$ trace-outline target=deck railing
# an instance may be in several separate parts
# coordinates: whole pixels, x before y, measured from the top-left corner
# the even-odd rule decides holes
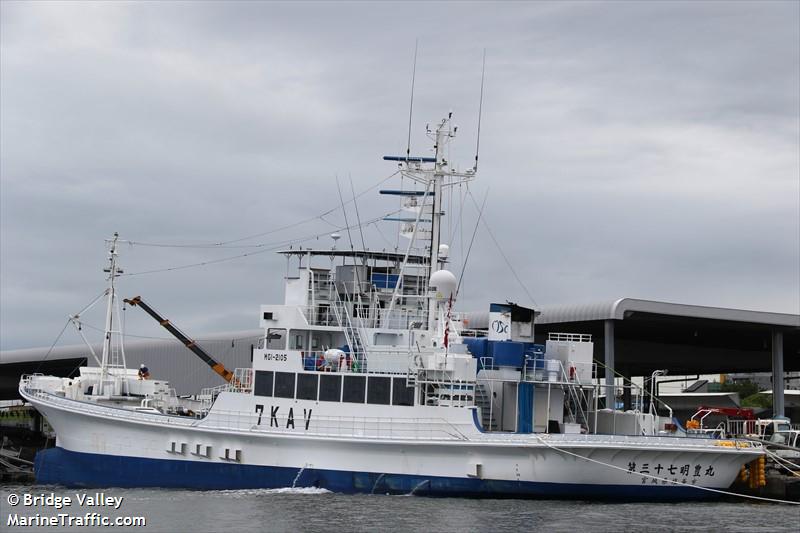
[[[351,318],[358,318],[358,325],[367,328],[382,328],[403,330],[414,329],[427,326],[427,311],[414,309],[394,309],[390,312],[386,309],[372,309],[359,310],[359,316]],[[340,327],[333,308],[334,302],[312,306],[298,306],[309,325],[318,326]]]
[[[257,432],[278,432],[285,435],[295,431],[305,435],[381,439],[420,440],[468,440],[467,436],[454,424],[442,418],[362,417],[324,416],[313,414],[312,409],[305,411],[298,408],[295,416],[290,417],[288,412],[275,413],[273,417],[268,407],[250,413],[213,409],[202,417],[176,416],[103,405],[69,399],[36,389],[35,386],[24,386],[23,390],[28,395],[46,403],[74,411],[105,418],[120,419],[161,425],[232,431]]]

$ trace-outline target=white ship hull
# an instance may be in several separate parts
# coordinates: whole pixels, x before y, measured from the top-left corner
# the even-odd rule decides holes
[[[629,437],[590,435],[483,434],[469,419],[461,426],[384,420],[382,430],[377,419],[343,417],[334,425],[333,418],[311,415],[308,426],[302,415],[286,428],[288,405],[277,405],[277,422],[270,427],[271,417],[252,414],[233,416],[229,410],[215,409],[203,420],[129,411],[68,400],[45,393],[22,393],[46,416],[58,435],[57,447],[37,457],[37,478],[40,482],[84,486],[159,486],[213,489],[296,487],[314,486],[341,492],[409,493],[442,495],[518,496],[661,500],[714,497],[716,493],[698,488],[725,489],[731,485],[743,464],[761,455],[760,449],[743,450],[731,441],[669,437]],[[217,403],[230,406],[254,403],[252,395],[225,393]]]

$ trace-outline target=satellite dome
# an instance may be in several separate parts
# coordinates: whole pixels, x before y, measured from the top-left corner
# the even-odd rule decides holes
[[[454,274],[447,270],[438,270],[431,275],[429,284],[431,290],[435,291],[435,298],[438,300],[447,300],[454,296],[457,286],[457,280]]]

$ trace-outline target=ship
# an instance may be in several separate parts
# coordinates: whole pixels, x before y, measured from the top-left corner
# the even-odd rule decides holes
[[[260,305],[258,317],[263,334],[252,352],[252,367],[229,370],[138,297],[125,301],[143,308],[213,368],[226,382],[188,397],[178,397],[168,383],[126,366],[115,280],[119,276],[117,236],[110,240],[105,338],[101,355],[88,346],[96,366],[83,367],[78,377],[23,375],[18,392],[45,417],[57,434],[55,446],[36,455],[36,481],[75,487],[180,487],[199,489],[315,487],[335,492],[443,496],[553,498],[662,501],[713,498],[725,493],[746,465],[765,455],[759,444],[730,438],[705,438],[684,430],[668,409],[633,384],[634,410],[621,411],[614,401],[618,391],[599,382],[591,335],[553,332],[542,344],[534,341],[537,310],[508,302],[489,304],[489,331],[470,329],[469,314],[456,312],[461,282],[450,269],[449,246],[442,242],[443,198],[449,189],[475,180],[478,162],[463,172],[446,159],[446,148],[456,135],[451,113],[427,131],[433,142],[432,157],[384,156],[411,187],[379,190],[400,203],[399,215],[390,217],[407,245],[391,251],[351,247],[332,247],[281,249],[288,263],[283,304]]]

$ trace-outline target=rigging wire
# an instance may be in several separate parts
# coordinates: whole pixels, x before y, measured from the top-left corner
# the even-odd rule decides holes
[[[485,219],[482,219],[483,224],[488,233],[507,265],[512,274],[533,304],[535,308],[538,307],[538,304],[518,275],[512,265]],[[466,191],[477,208],[477,202],[469,189]]]
[[[333,224],[322,218],[333,213],[341,207],[337,206],[312,217],[264,232],[230,240],[211,243],[190,244],[149,242],[145,241],[119,240],[133,246],[175,248],[255,248],[262,247],[263,243],[259,244],[232,246],[226,246],[228,245],[264,236],[272,234],[299,226],[314,221],[318,219],[329,224]],[[373,190],[394,177],[401,171],[399,169],[375,184],[355,195],[358,198]],[[351,203],[348,200],[345,204]]]
[[[789,472],[789,474],[795,477],[800,477],[800,473],[794,471],[796,470],[800,470],[800,466],[776,454],[765,448],[764,447],[764,452],[773,459],[776,464]],[[790,466],[786,466],[787,463]]]
[[[724,490],[705,487],[677,481],[670,480],[670,479],[637,472],[636,475],[655,480],[669,483],[675,485],[690,487],[700,490],[708,491],[720,494],[776,503],[795,505],[800,505],[800,502],[795,502],[784,500],[741,494]],[[564,454],[572,456],[586,461],[617,470],[628,472],[626,468],[621,467],[584,456],[558,447],[551,444],[545,439],[538,435],[534,434],[539,441],[547,447]]]
[[[417,59],[418,43],[419,39],[417,38],[415,41],[415,46],[413,64],[412,73],[411,94],[410,99],[409,116],[408,127],[407,150],[406,152],[407,160],[410,156],[410,148],[412,124],[413,108],[414,97],[415,79]]]
[[[326,215],[321,215],[317,218],[323,222],[324,222],[336,228],[338,225],[325,219],[324,216]]]
[[[108,293],[108,289],[105,289],[87,305],[85,306],[77,313],[68,317],[66,323],[44,356],[39,362],[34,373],[38,373],[42,365],[47,359],[73,319],[73,318],[78,317],[84,312],[95,304],[102,297]]]
[[[254,335],[242,337],[224,338],[207,338],[197,337],[192,339],[199,342],[229,341],[227,340],[235,341],[256,340],[263,337],[263,333],[259,335]],[[174,341],[182,346],[184,345],[177,338],[173,337],[149,336],[125,333],[125,337],[130,337],[138,339]],[[104,329],[90,324],[82,323],[83,326],[96,331],[102,332],[106,331]]]
[[[447,216],[448,226],[448,245],[452,245],[453,239],[453,230],[454,232],[453,223],[454,216]],[[448,189],[448,195],[447,199],[448,203],[446,212],[451,213],[453,212],[453,193],[454,187],[450,186]],[[450,146],[448,143],[448,158],[450,158]]]
[[[77,313],[72,317],[78,317],[84,312],[94,305],[97,301],[108,293],[108,289],[106,289],[103,291],[88,304],[84,307]]]
[[[482,218],[483,211],[488,197],[488,188],[484,196],[483,202],[479,210],[478,217],[469,246],[464,262],[456,289],[456,296],[458,296],[459,292],[463,279],[466,270],[466,266],[479,225]]]
[[[392,249],[392,245],[391,241],[387,238],[386,237],[380,228],[380,225],[374,223],[374,227],[377,231],[382,239],[389,245],[389,249]],[[397,248],[397,247],[393,248],[396,252]]]
[[[605,363],[605,362],[593,357],[593,362],[606,371],[611,371],[614,375],[615,378],[622,378],[623,387],[626,382],[631,386],[642,390],[643,394],[652,402],[656,402],[665,408],[670,409],[669,405],[644,387],[641,387],[632,380],[622,374],[614,368],[609,368]],[[607,389],[607,385],[602,385],[601,388]],[[608,392],[606,389],[606,395]]]
[[[465,267],[464,239],[463,212],[465,201],[465,196],[463,190],[463,184],[459,182],[459,241],[460,263],[462,271]]]
[[[361,239],[362,245],[362,249],[366,251],[366,246],[364,238],[363,230],[360,219],[360,215],[356,199],[355,192],[353,185],[352,175],[349,178],[351,188],[351,192],[353,196],[353,203],[357,218],[357,221]]]
[[[60,339],[71,322],[71,317],[67,319],[67,320],[62,329],[52,344],[43,358],[39,362],[34,373],[34,374],[38,373],[42,365],[46,360]]]
[[[287,246],[301,243],[320,238],[329,234],[329,232],[324,232],[313,235],[307,237],[269,243],[264,243],[264,246],[270,245],[271,247],[232,256],[171,267],[121,274],[120,277],[127,277],[180,270],[225,262],[243,258],[281,249]],[[363,223],[367,225],[375,224],[380,221],[385,217],[396,214],[401,210],[395,210]],[[350,230],[350,226],[345,227],[340,227],[339,230]]]
[[[481,81],[480,98],[479,103],[478,118],[477,131],[476,146],[475,163],[473,169],[477,173],[480,138],[481,123],[482,113],[482,107],[484,87],[485,68],[486,56],[486,50],[484,47],[483,54],[482,70]]]
[[[351,252],[354,251],[354,247],[353,242],[346,211],[344,202],[338,178],[338,176],[336,177],[337,189],[341,203],[341,207],[347,228],[347,232],[350,245]],[[354,266],[355,264],[355,257],[354,259]]]

